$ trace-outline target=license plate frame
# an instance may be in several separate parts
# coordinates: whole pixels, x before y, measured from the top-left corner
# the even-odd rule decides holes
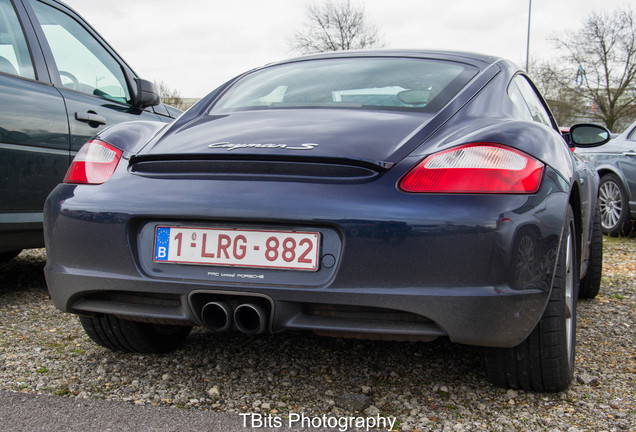
[[[153,245],[153,262],[158,263],[243,268],[284,270],[314,272],[318,270],[321,244],[321,233],[316,231],[222,227],[209,227],[162,224],[155,226]]]

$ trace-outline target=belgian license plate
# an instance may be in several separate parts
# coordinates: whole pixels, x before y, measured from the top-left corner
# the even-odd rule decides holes
[[[157,226],[155,230],[154,253],[154,262],[240,267],[284,269],[314,271],[318,268],[320,233],[299,231],[280,231],[222,228],[210,228],[171,226]]]

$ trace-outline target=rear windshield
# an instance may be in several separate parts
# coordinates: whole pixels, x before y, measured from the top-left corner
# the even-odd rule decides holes
[[[303,61],[269,67],[250,74],[240,80],[229,89],[214,106],[211,113],[246,110],[292,108],[314,108],[318,107],[364,109],[384,109],[435,112],[442,108],[479,71],[475,67],[460,63],[426,59],[398,58],[346,58]]]

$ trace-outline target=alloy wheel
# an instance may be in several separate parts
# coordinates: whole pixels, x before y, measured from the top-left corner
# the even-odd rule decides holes
[[[601,211],[601,223],[603,228],[608,230],[614,228],[619,222],[622,211],[622,196],[621,191],[618,185],[611,181],[606,181],[601,184],[599,191],[599,204]]]

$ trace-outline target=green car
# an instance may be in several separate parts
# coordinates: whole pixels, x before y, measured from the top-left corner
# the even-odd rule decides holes
[[[157,90],[151,82],[140,79],[112,48],[74,11],[62,3],[52,0],[0,0],[0,162],[2,166],[0,172],[0,261],[11,259],[22,249],[44,247],[42,227],[44,201],[51,190],[61,182],[74,155],[88,139],[107,126],[131,120],[146,120],[170,122],[182,112],[160,103]]]

